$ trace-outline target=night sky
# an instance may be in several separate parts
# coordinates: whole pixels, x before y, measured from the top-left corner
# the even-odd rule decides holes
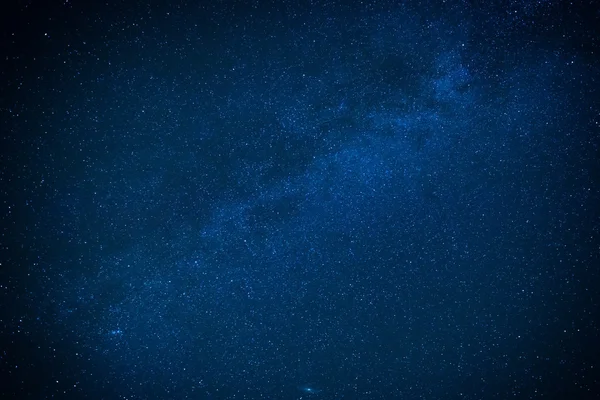
[[[199,1],[179,2],[6,0],[0,16],[0,399],[335,399],[594,399],[600,392],[600,11],[592,2],[540,1],[445,2],[381,1]]]

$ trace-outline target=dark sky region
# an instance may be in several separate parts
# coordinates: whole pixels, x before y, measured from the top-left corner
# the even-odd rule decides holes
[[[0,13],[0,399],[263,399],[355,400],[359,399],[594,399],[600,392],[600,80],[600,9],[591,1],[282,1],[6,1]]]

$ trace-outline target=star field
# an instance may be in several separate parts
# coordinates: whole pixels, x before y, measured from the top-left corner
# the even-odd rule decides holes
[[[479,399],[595,398],[600,389],[599,315],[600,217],[600,122],[597,5],[551,1],[498,1],[477,7],[463,2],[209,2],[142,3],[130,2],[13,2],[11,16],[2,18],[2,50],[0,124],[0,396],[24,399]]]

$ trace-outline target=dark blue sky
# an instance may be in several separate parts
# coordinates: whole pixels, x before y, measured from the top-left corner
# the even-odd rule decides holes
[[[594,398],[600,389],[599,339],[600,193],[599,10],[591,4],[554,1],[490,2],[479,7],[460,2],[232,2],[69,2],[13,1],[1,20],[0,143],[0,397],[27,399],[474,399]]]

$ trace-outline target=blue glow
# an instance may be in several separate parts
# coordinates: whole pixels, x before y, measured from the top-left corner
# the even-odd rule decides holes
[[[308,394],[318,394],[323,391],[311,385],[302,385],[297,388],[302,392]]]

